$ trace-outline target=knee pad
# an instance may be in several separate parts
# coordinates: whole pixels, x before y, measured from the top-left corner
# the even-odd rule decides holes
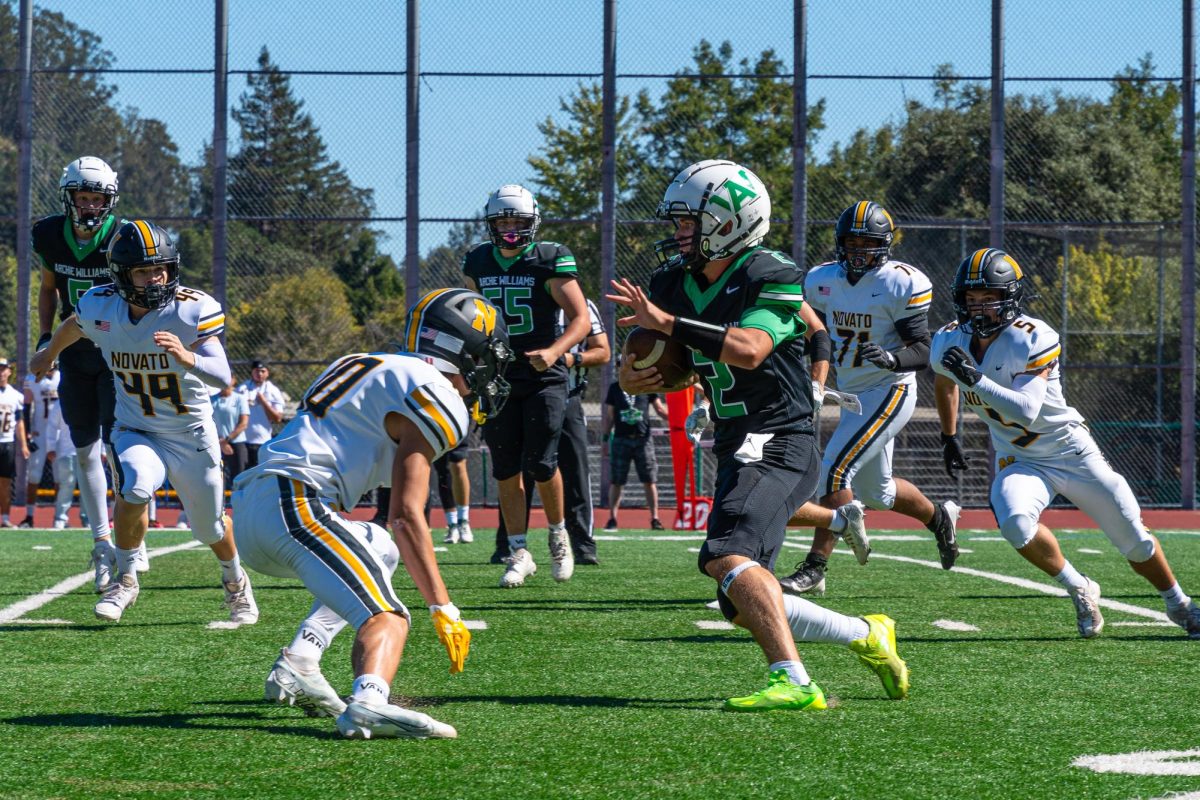
[[[1125,547],[1121,552],[1128,561],[1135,563],[1143,563],[1153,557],[1155,553],[1155,544],[1153,539],[1147,534],[1143,532],[1137,541],[1130,546]]]
[[[225,536],[225,522],[227,518],[223,513],[211,527],[199,526],[193,527],[192,533],[193,539],[207,546],[211,546],[222,541]]]
[[[558,468],[557,462],[548,465],[540,462],[527,464],[525,471],[536,483],[542,483],[551,480]]]
[[[1024,515],[1013,515],[1004,520],[1000,525],[1000,531],[1003,537],[1016,549],[1020,549],[1029,544],[1035,538],[1038,528],[1038,522]]]
[[[896,495],[896,484],[894,480],[889,480],[885,486],[876,488],[872,491],[865,492],[860,494],[858,487],[854,487],[855,496],[867,507],[874,510],[891,510],[894,506]]]
[[[394,572],[399,565],[400,557],[398,548],[389,531],[381,526],[370,522],[363,522],[367,538],[373,550],[381,559],[390,572]]]

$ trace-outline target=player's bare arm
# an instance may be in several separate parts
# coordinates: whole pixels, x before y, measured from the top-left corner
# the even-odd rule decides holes
[[[573,368],[578,366],[587,369],[593,368],[608,363],[611,359],[611,349],[608,338],[605,332],[589,336],[586,340],[586,348],[582,354],[575,354],[571,356],[573,360],[567,365]]]
[[[58,297],[55,282],[55,272],[42,266],[41,275],[41,283],[39,289],[37,304],[39,323],[39,345],[42,338],[50,335],[54,328],[54,318],[58,305]]]
[[[20,453],[22,458],[27,460],[30,455],[26,438],[24,420],[18,417],[15,427],[15,433],[14,440]]]
[[[398,445],[392,469],[392,488],[389,512],[389,522],[404,565],[428,605],[444,605],[451,601],[439,571],[433,549],[432,540],[424,515],[424,507],[429,492],[430,466],[435,457],[432,448],[413,422],[399,413],[391,412],[385,418],[385,428],[388,434]]]
[[[49,370],[51,365],[58,357],[61,352],[84,337],[84,333],[77,320],[76,316],[72,315],[68,319],[63,321],[55,331],[48,345],[34,355],[30,362],[30,370],[39,379]]]
[[[577,280],[573,278],[552,278],[548,283],[550,293],[553,298],[564,311],[569,321],[562,335],[548,348],[526,352],[532,366],[540,372],[548,369],[571,348],[586,338],[590,330],[590,324],[586,301]]]
[[[935,396],[935,403],[943,435],[952,436],[957,433],[957,420],[959,405],[959,388],[951,379],[939,374],[935,376],[934,388]]]
[[[612,293],[606,296],[610,301],[632,308],[633,314],[616,320],[619,327],[638,326],[656,330],[679,339],[676,329],[681,319],[668,313],[649,300],[643,289],[624,278],[612,281]],[[774,343],[770,335],[764,331],[752,328],[726,328],[712,334],[722,338],[718,361],[747,370],[755,369],[769,356],[774,347]],[[693,324],[709,329],[717,327],[697,321],[687,320],[684,324]]]

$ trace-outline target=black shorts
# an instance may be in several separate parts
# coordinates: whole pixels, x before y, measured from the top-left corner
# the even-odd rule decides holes
[[[651,438],[640,439],[634,438],[615,437],[611,443],[610,456],[611,485],[622,486],[626,484],[631,463],[635,466],[639,481],[643,483],[656,483],[657,462]]]
[[[77,448],[89,446],[103,436],[102,442],[109,443],[115,416],[115,400],[114,377],[105,362],[101,350],[88,342],[80,342],[66,349],[59,357],[61,374],[59,392],[61,411],[70,431],[72,441]]]
[[[565,379],[558,382],[522,382],[514,383],[507,401],[499,414],[482,427],[483,437],[488,446],[493,462],[492,475],[498,480],[508,479],[523,472],[530,474],[536,482],[549,481],[557,467],[559,439],[564,419],[568,387]]]
[[[0,443],[0,479],[10,479],[14,478],[16,470],[15,447],[15,442]]]
[[[771,571],[784,539],[787,522],[795,510],[813,495],[819,478],[820,460],[815,440],[811,433],[776,434],[763,448],[762,460],[743,464],[730,455],[718,462],[715,496],[709,518],[707,537],[699,556],[699,567],[702,572],[709,561],[729,555],[744,555]]]

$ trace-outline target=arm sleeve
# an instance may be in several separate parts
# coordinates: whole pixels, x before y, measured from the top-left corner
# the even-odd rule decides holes
[[[895,328],[902,339],[912,343],[892,353],[897,359],[896,373],[923,370],[929,363],[931,337],[928,328],[927,313],[922,313],[895,321]]]
[[[213,336],[202,341],[194,350],[195,364],[189,371],[196,375],[206,385],[216,388],[224,388],[232,379],[231,372],[225,352],[219,340]]]
[[[1022,374],[1015,378],[1012,389],[1004,388],[985,375],[972,389],[984,398],[987,405],[1007,419],[1023,425],[1031,424],[1038,418],[1048,387],[1048,381],[1029,374]]]

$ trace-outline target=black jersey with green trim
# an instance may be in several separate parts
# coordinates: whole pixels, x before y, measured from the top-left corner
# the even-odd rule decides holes
[[[556,318],[559,306],[551,294],[551,280],[555,278],[576,278],[577,274],[575,257],[566,246],[554,242],[544,241],[531,243],[517,256],[506,259],[492,243],[482,243],[468,251],[462,261],[462,271],[474,280],[479,292],[504,313],[511,347],[517,355],[517,365],[526,364],[525,352],[546,348],[556,340]],[[560,365],[548,370],[565,381],[567,369]]]
[[[112,280],[106,256],[108,242],[117,227],[117,219],[110,215],[90,242],[83,245],[77,243],[73,228],[66,216],[61,214],[47,217],[35,223],[32,229],[32,247],[43,268],[53,272],[60,306],[60,319],[65,319],[71,315],[79,298],[94,286],[110,284]]]
[[[803,273],[787,255],[760,247],[743,254],[711,286],[677,266],[666,265],[651,276],[649,291],[651,301],[672,314],[726,327],[751,327],[767,331],[776,346],[758,368],[749,370],[711,360],[696,351],[690,351],[694,366],[701,379],[715,420],[717,453],[740,446],[745,434],[813,431],[813,407],[810,375],[805,359],[804,323],[798,318],[803,304]]]

